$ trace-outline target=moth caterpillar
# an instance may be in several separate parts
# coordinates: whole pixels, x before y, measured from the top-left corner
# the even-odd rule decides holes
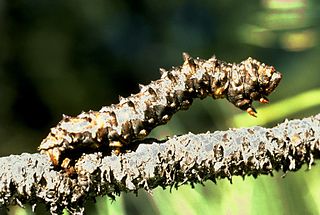
[[[237,107],[247,112],[254,117],[256,112],[252,104],[254,100],[260,101],[262,103],[268,103],[267,97],[278,85],[282,77],[281,73],[277,72],[273,66],[266,65],[250,57],[238,64],[227,63],[219,60],[215,57],[205,60],[198,58],[194,59],[186,53],[183,53],[184,62],[182,66],[174,67],[170,70],[160,69],[161,74],[161,78],[145,86],[140,85],[140,92],[125,98],[120,98],[120,103],[104,107],[98,111],[93,111],[83,112],[76,117],[72,117],[64,115],[62,120],[51,131],[38,148],[42,154],[47,154],[55,166],[67,166],[72,158],[72,154],[77,151],[85,152],[88,149],[95,151],[108,149],[113,150],[118,150],[122,147],[147,136],[152,129],[159,125],[167,123],[174,113],[181,109],[185,110],[189,108],[194,98],[203,98],[210,96],[215,99],[221,98],[225,98]]]

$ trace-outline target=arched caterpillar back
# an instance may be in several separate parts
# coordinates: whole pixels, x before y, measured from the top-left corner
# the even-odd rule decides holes
[[[159,125],[167,123],[174,113],[181,109],[188,109],[194,98],[204,98],[211,95],[214,99],[222,98],[226,98],[237,107],[248,112],[250,115],[255,116],[256,111],[252,105],[253,100],[257,100],[264,104],[268,102],[267,96],[276,88],[282,77],[281,73],[277,72],[272,66],[268,66],[250,57],[238,64],[232,64],[221,61],[213,57],[207,60],[197,58],[193,59],[188,54],[183,53],[184,62],[183,66],[175,67],[168,71],[161,69],[161,78],[145,86],[140,85],[140,92],[127,98],[120,98],[119,104],[104,107],[99,111],[94,111],[84,112],[75,117],[63,116],[63,118],[56,127],[52,128],[50,133],[42,142],[39,147],[40,153],[48,155],[55,166],[67,166],[74,151],[81,151],[87,149],[95,150],[110,149],[118,149],[123,146],[131,143],[136,140],[142,139],[147,136],[152,129]]]

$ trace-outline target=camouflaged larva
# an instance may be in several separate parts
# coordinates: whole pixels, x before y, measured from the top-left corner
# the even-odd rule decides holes
[[[208,60],[198,59],[200,58],[193,59],[188,54],[183,53],[184,63],[181,67],[175,67],[168,71],[161,69],[161,78],[145,86],[140,85],[140,92],[127,98],[120,98],[119,104],[104,107],[99,111],[94,111],[84,112],[75,117],[63,116],[63,118],[56,127],[52,128],[48,136],[44,139],[39,147],[40,152],[48,155],[55,166],[67,166],[74,152],[84,152],[88,149],[95,151],[110,149],[120,150],[119,148],[132,142],[146,137],[152,129],[159,125],[164,124],[171,118],[174,113],[181,109],[188,109],[194,98],[204,98],[211,95],[214,99],[221,98],[226,98],[237,107],[248,112],[251,115],[255,116],[256,111],[252,105],[253,100],[257,100],[264,104],[268,102],[267,96],[276,88],[281,79],[282,75],[278,72],[272,66],[268,66],[254,59],[250,58],[238,64],[232,64],[221,61],[213,57]]]

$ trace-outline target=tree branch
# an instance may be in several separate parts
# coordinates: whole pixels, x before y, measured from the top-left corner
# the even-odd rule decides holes
[[[156,141],[151,144],[140,144],[136,150],[119,155],[104,156],[100,153],[87,154],[82,156],[75,165],[76,175],[71,176],[61,171],[55,170],[46,155],[24,153],[20,155],[16,155],[0,158],[0,206],[5,207],[12,204],[21,204],[29,203],[34,206],[40,202],[44,202],[49,208],[52,214],[59,214],[66,207],[72,214],[82,214],[85,201],[97,196],[106,195],[113,197],[123,192],[135,192],[142,187],[148,191],[158,186],[164,187],[177,187],[183,184],[201,183],[207,180],[215,181],[222,178],[227,178],[231,181],[232,176],[247,176],[252,175],[256,177],[262,174],[268,174],[272,175],[272,171],[296,171],[305,163],[310,169],[315,159],[320,158],[320,113],[318,115],[304,119],[287,121],[273,128],[254,127],[228,130],[196,135],[191,133],[170,139],[165,142]]]

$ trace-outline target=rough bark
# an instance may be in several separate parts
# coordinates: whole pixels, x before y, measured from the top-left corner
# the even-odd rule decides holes
[[[149,191],[156,187],[177,187],[183,184],[190,184],[201,183],[207,180],[215,181],[224,178],[231,180],[233,176],[252,176],[256,177],[262,174],[272,175],[272,171],[297,171],[303,164],[307,164],[309,168],[320,155],[320,114],[309,118],[286,121],[279,125],[272,128],[255,127],[235,129],[195,135],[190,133],[164,141],[154,141],[150,143],[140,144],[136,150],[116,156],[116,155],[105,156],[98,152],[84,155],[78,160],[75,166],[76,175],[70,175],[61,170],[55,170],[46,155],[24,153],[20,155],[14,155],[0,158],[0,206],[5,207],[12,204],[21,204],[29,203],[34,206],[40,202],[44,202],[52,214],[59,214],[66,207],[72,214],[82,214],[85,201],[98,196],[107,195],[113,197],[123,192],[136,192],[140,187]]]

